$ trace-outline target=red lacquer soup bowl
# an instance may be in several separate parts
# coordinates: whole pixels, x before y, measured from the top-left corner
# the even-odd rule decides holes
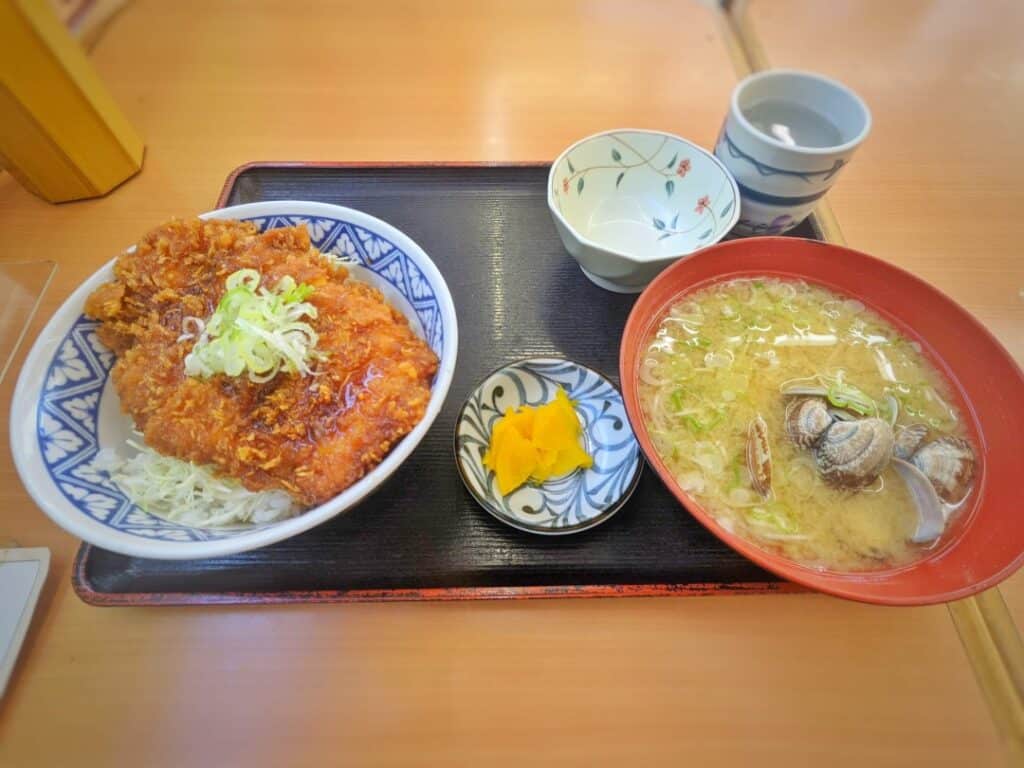
[[[1024,562],[1024,505],[1020,504],[1024,480],[1024,374],[999,342],[971,315],[945,295],[913,275],[879,259],[843,247],[793,238],[769,237],[733,241],[712,246],[671,266],[649,285],[638,299],[625,326],[620,353],[620,372],[627,413],[647,459],[673,494],[702,524],[731,547],[769,571],[813,589],[851,599],[891,605],[913,605],[943,602],[962,598],[991,587],[1009,576]],[[806,567],[723,529],[696,499],[683,490],[655,451],[643,418],[638,397],[639,366],[649,339],[669,307],[687,293],[719,281],[755,275],[806,280],[858,299],[884,317],[907,337],[918,342],[932,363],[946,376],[979,456],[974,490],[936,546],[927,550],[920,560],[897,568],[864,572],[841,572]]]

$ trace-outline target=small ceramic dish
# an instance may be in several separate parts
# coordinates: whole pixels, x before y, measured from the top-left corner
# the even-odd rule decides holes
[[[609,519],[625,503],[637,485],[643,465],[637,441],[630,426],[621,394],[605,376],[580,364],[562,358],[536,357],[512,363],[490,374],[468,398],[459,415],[455,432],[456,465],[468,490],[485,509],[501,521],[523,531],[549,535],[571,534],[591,528]],[[565,389],[582,424],[586,451],[593,457],[593,466],[540,484],[526,484],[505,497],[499,493],[494,473],[481,464],[494,424],[510,408],[542,405],[552,400],[559,386]]]
[[[637,293],[665,268],[683,256],[720,241],[734,227],[739,215],[739,191],[735,181],[720,160],[704,149],[680,137],[657,131],[622,129],[595,134],[572,145],[552,164],[548,181],[548,204],[562,242],[590,280],[605,289],[626,293]]]

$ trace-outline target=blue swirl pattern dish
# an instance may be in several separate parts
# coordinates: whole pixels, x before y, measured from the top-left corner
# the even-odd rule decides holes
[[[643,467],[639,446],[628,421],[621,394],[605,376],[577,363],[561,358],[539,357],[517,361],[490,374],[467,399],[456,423],[455,448],[457,467],[468,490],[487,511],[506,524],[527,532],[551,535],[576,533],[599,525],[617,512],[635,489]],[[498,492],[495,474],[481,464],[494,424],[510,408],[542,405],[552,400],[559,385],[566,390],[582,423],[586,449],[594,459],[593,466],[540,484],[526,484],[505,497]]]
[[[41,333],[23,367],[11,406],[11,449],[22,481],[41,508],[63,528],[94,545],[128,555],[161,559],[184,559],[227,555],[270,544],[302,532],[352,507],[375,489],[412,453],[442,408],[453,375],[457,348],[457,325],[453,301],[443,277],[428,256],[412,240],[390,225],[359,211],[318,202],[276,201],[241,205],[204,214],[202,218],[231,218],[251,221],[261,230],[305,224],[315,247],[345,263],[351,278],[371,283],[400,311],[440,358],[425,417],[372,471],[333,499],[289,519],[262,525],[199,529],[154,516],[137,507],[95,462],[100,449],[120,449],[131,435],[132,423],[120,410],[118,398],[108,377],[115,357],[95,335],[99,324],[82,315],[85,300],[95,288],[113,278],[113,260],[100,269],[65,302]]]

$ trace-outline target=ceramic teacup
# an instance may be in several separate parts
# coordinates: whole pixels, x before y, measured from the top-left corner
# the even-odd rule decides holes
[[[742,80],[733,91],[729,110],[714,153],[734,176],[738,184],[741,198],[741,214],[733,233],[744,236],[780,234],[801,223],[830,188],[871,129],[871,114],[864,102],[853,91],[836,81],[813,73],[779,69],[756,73]]]

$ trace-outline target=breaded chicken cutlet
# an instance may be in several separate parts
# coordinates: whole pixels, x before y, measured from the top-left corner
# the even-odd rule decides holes
[[[133,249],[117,258],[114,281],[100,286],[86,302],[86,315],[102,322],[98,337],[117,354],[112,376],[123,410],[132,416],[146,443],[158,452],[200,464],[212,465],[219,474],[235,478],[250,490],[284,489],[305,507],[321,503],[343,491],[375,466],[424,417],[438,360],[433,351],[410,328],[405,317],[387,304],[378,289],[348,278],[348,272],[311,247],[307,230],[301,226],[276,229],[260,234],[254,225],[236,221],[174,220],[151,231]],[[315,288],[307,301],[316,307],[317,317],[309,321],[319,336],[317,350],[325,354],[310,377],[283,371],[264,384],[253,383],[245,376],[186,377],[183,363],[195,340],[179,341],[184,317],[209,318],[223,295],[227,276],[244,267],[259,271],[262,286],[274,286],[285,275]]]

